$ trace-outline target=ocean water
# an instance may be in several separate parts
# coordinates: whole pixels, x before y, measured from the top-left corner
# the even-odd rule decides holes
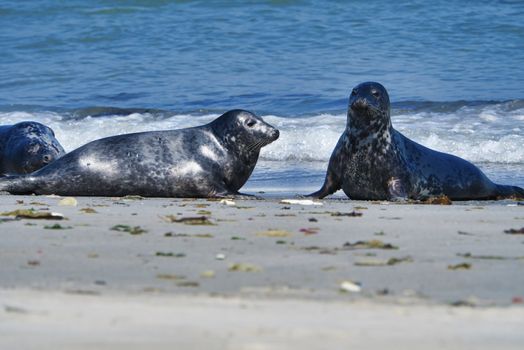
[[[330,154],[344,128],[348,94],[360,82],[372,80],[380,82],[388,89],[392,103],[393,125],[407,136],[431,148],[460,156],[473,162],[496,182],[524,186],[524,1],[397,1],[175,1],[161,0],[79,1],[26,0],[20,2],[0,0],[0,125],[35,119],[52,127],[67,151],[98,138],[128,132],[188,127],[208,122],[228,109],[241,108],[253,111],[281,130],[280,139],[262,150],[260,161],[244,191],[304,193],[321,187]]]

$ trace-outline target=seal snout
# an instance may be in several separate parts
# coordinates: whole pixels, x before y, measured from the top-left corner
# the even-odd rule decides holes
[[[280,134],[279,130],[274,128],[271,133],[270,136],[271,140],[274,141],[278,139],[280,135]]]
[[[351,109],[356,110],[364,110],[368,108],[369,107],[369,103],[367,99],[362,97],[357,99],[351,104]]]

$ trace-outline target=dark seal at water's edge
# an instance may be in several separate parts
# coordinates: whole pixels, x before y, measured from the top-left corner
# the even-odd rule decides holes
[[[452,155],[431,150],[407,138],[392,127],[390,115],[390,103],[387,91],[381,84],[374,82],[367,82],[354,87],[350,97],[346,128],[339,140],[331,156],[324,184],[321,189],[309,196],[322,198],[341,189],[352,199],[372,200],[421,199],[444,195],[453,200],[466,200],[493,199],[515,197],[524,198],[524,189],[516,186],[498,185],[489,180],[483,172],[470,162]]]

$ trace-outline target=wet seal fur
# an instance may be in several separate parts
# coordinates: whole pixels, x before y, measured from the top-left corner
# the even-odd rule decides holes
[[[364,200],[392,200],[407,199],[422,200],[432,197],[445,195],[453,200],[473,200],[517,197],[524,198],[524,188],[494,184],[482,171],[468,161],[452,155],[431,150],[409,139],[393,128],[390,116],[390,103],[387,91],[381,84],[374,82],[365,82],[355,87],[350,95],[346,129],[340,138],[331,156],[324,184],[320,190],[308,196],[322,198],[340,189],[351,199]]]
[[[197,127],[176,130],[156,131],[119,135],[93,141],[67,154],[53,163],[30,175],[8,177],[0,180],[0,191],[7,191],[13,194],[48,194],[86,196],[114,196],[137,195],[152,197],[217,197],[241,195],[238,191],[246,182],[254,169],[262,147],[276,140],[279,136],[279,131],[252,113],[242,110],[233,110],[227,112],[208,124]]]
[[[54,131],[50,128],[40,123],[31,121],[25,121],[12,125],[6,125],[0,126],[0,176],[15,174],[26,174],[37,170],[57,159],[66,153],[63,148],[55,137]]]

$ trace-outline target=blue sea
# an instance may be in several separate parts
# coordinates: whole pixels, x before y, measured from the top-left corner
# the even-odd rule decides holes
[[[364,81],[379,81],[388,89],[392,103],[393,126],[410,138],[431,148],[460,156],[474,163],[496,182],[524,186],[524,1],[518,1],[338,1],[305,0],[243,1],[175,1],[161,0],[79,1],[26,0],[0,2],[0,124],[9,124],[25,120],[36,120],[51,126],[66,150],[72,150],[92,140],[111,135],[139,131],[188,127],[206,123],[229,109],[239,108],[251,110],[281,130],[281,139],[263,149],[255,173],[242,191],[255,191],[301,193],[316,190],[322,183],[330,154],[345,126],[348,95],[354,85]]]

